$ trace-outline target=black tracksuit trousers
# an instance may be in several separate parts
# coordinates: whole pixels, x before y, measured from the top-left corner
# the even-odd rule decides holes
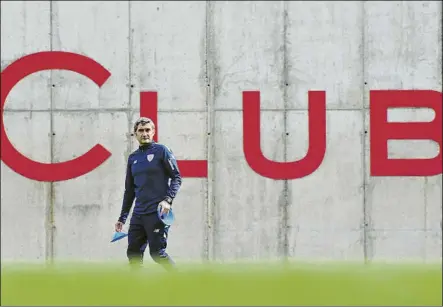
[[[154,213],[143,215],[133,214],[131,218],[128,234],[128,241],[127,256],[131,265],[134,267],[139,267],[143,262],[144,253],[148,244],[149,246],[150,255],[154,261],[162,265],[165,269],[170,270],[175,266],[173,261],[166,252],[169,227],[164,224],[159,218],[156,211]]]

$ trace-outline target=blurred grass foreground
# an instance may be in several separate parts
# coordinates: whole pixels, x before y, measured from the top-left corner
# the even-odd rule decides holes
[[[180,267],[179,272],[168,273],[158,269],[155,264],[147,265],[141,270],[131,272],[127,266],[90,265],[18,266],[3,266],[1,277],[1,305],[62,305],[66,306],[95,305],[144,305],[192,305],[196,306],[233,305],[275,305],[324,305],[349,305],[377,305],[442,306],[442,264],[434,265],[374,264],[365,265],[353,264],[303,264],[279,266],[265,263],[256,265],[209,265]]]

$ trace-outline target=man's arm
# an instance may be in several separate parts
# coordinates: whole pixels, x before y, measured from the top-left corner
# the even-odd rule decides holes
[[[122,207],[119,219],[117,220],[120,222],[125,223],[128,216],[134,200],[135,198],[135,186],[134,186],[132,174],[131,169],[131,163],[129,158],[128,160],[126,174],[125,185],[125,189],[123,199]]]
[[[171,150],[165,146],[164,150],[163,159],[163,163],[168,174],[171,179],[171,181],[166,197],[166,201],[170,204],[172,204],[172,201],[176,196],[182,184],[182,180],[180,172],[177,163],[176,159],[173,154]]]

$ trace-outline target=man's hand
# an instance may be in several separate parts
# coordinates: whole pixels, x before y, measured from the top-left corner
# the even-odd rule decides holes
[[[161,206],[161,213],[159,214],[163,215],[168,213],[171,208],[171,206],[166,200],[162,200],[164,201],[161,201],[159,205]]]
[[[117,232],[121,232],[123,228],[123,223],[119,221],[115,224],[115,231]]]

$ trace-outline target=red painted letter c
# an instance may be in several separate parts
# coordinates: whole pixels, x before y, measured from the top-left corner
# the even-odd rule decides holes
[[[56,163],[41,163],[32,160],[18,152],[7,137],[3,121],[4,106],[7,96],[16,84],[29,75],[33,73],[45,70],[69,70],[80,74],[88,78],[101,87],[111,75],[109,71],[95,61],[85,56],[67,52],[52,51],[50,52],[40,52],[25,56],[17,60],[4,69],[1,73],[1,113],[0,118],[1,140],[1,160],[13,170],[25,177],[33,180],[50,182],[67,180],[79,177],[90,172],[101,164],[112,154],[101,145],[96,145],[83,155],[75,159],[64,162]]]

